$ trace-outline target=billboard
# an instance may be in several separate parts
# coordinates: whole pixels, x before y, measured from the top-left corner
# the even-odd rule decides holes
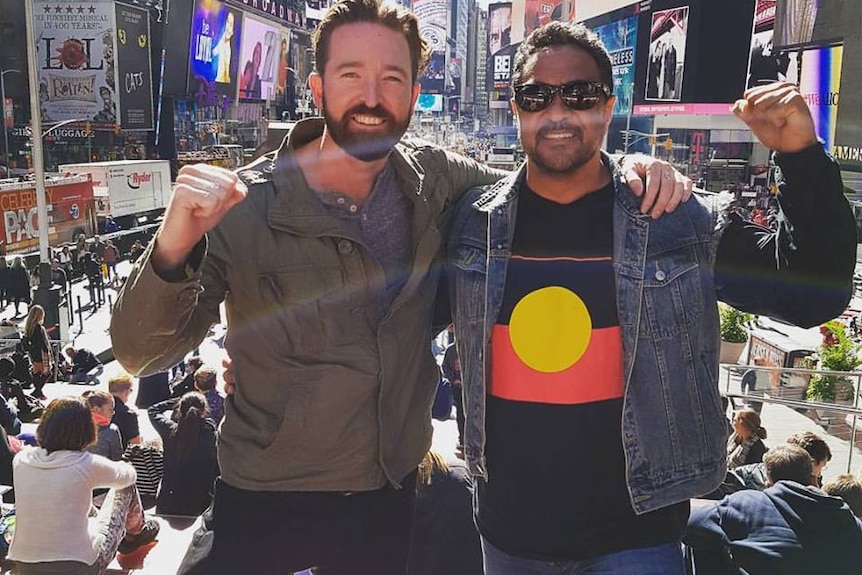
[[[445,54],[440,52],[432,52],[427,68],[419,80],[422,92],[439,94],[443,93],[445,81]]]
[[[818,11],[822,0],[778,0],[775,4],[775,31],[774,44],[776,48],[811,43]]]
[[[443,96],[439,94],[420,93],[415,106],[415,111],[420,112],[441,112],[443,108]]]
[[[449,17],[449,4],[448,0],[414,0],[413,5],[413,12],[418,19],[420,32],[429,43],[432,52],[441,53],[445,53],[447,44],[447,21]]]
[[[242,28],[238,83],[240,99],[265,100],[272,100],[275,95],[275,82],[280,59],[281,37],[279,29],[264,22],[245,16]]]
[[[782,80],[797,83],[797,53],[783,52],[777,51],[774,44],[775,0],[758,0],[755,4],[755,10],[751,40],[746,88],[750,88],[759,84]]]
[[[488,7],[488,53],[489,57],[494,55],[503,48],[511,44],[512,5],[508,3],[502,4],[490,4]]]
[[[608,24],[595,27],[594,31],[598,34],[610,54],[613,76],[613,90],[616,97],[616,101],[614,115],[627,115],[631,113],[635,78],[635,53],[637,41],[638,18],[633,16]]]
[[[278,72],[276,77],[275,88],[276,101],[284,104],[287,94],[287,90],[289,79],[289,72],[288,68],[289,64],[290,33],[286,30],[282,32],[280,40]]]
[[[837,122],[843,53],[843,45],[807,50],[802,53],[801,70],[799,81],[799,88],[806,101],[814,119],[815,129],[818,137],[824,140],[827,150],[832,151],[835,141],[835,133]]]
[[[646,88],[645,99],[652,100],[681,101],[681,97],[688,25],[689,7],[685,6],[673,9],[653,12],[652,16],[647,63]]]
[[[123,129],[134,130],[150,130],[154,129],[153,106],[153,94],[150,53],[151,41],[148,11],[117,2],[116,7],[117,50],[116,55],[117,79],[120,108],[120,124]]]
[[[66,0],[34,0],[34,23],[38,54],[37,61],[39,72],[39,95],[42,121],[46,123],[74,120],[90,120],[94,129],[113,130],[119,116],[114,63],[115,45],[115,14],[113,2],[93,1],[83,4]]]
[[[526,0],[525,7],[525,37],[530,34],[534,30],[551,21],[555,10],[559,13],[561,0]]]
[[[241,36],[242,12],[214,0],[196,0],[192,20],[191,44],[189,52],[189,92],[194,93],[211,85],[218,94],[234,98],[237,94],[239,51]]]

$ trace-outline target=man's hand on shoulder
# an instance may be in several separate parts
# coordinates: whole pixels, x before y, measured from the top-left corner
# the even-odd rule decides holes
[[[181,168],[161,226],[156,237],[156,242],[152,255],[153,266],[160,272],[171,272],[182,266],[193,248],[207,232],[217,225],[231,208],[246,197],[248,190],[236,174],[226,169],[205,164],[197,164]]]
[[[775,82],[746,90],[742,98],[736,101],[732,108],[733,113],[748,125],[754,134],[765,147],[776,151],[786,153],[798,152],[818,143],[813,119],[803,96],[795,85],[787,82]]]
[[[635,195],[642,198],[641,213],[649,213],[653,219],[657,219],[664,213],[672,213],[679,204],[688,200],[691,194],[693,185],[691,180],[679,172],[668,162],[651,157],[643,154],[624,155],[620,161],[620,167],[624,178]]]

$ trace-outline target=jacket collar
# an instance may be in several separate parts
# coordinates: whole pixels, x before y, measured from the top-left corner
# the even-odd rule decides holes
[[[478,198],[473,204],[474,209],[483,212],[490,212],[497,208],[508,204],[518,197],[519,190],[526,180],[526,161],[518,170],[500,180]],[[611,173],[617,205],[623,209],[630,217],[644,217],[640,212],[640,199],[635,196],[622,176],[622,172],[616,160],[603,150],[601,150],[602,161]]]
[[[294,156],[296,149],[320,137],[323,133],[325,124],[323,118],[309,118],[299,122],[294,126],[277,151],[274,161],[273,180],[275,195],[268,207],[267,216],[270,225],[277,228],[286,228],[305,234],[317,236],[343,234],[343,227],[339,221],[331,216],[306,181],[302,172],[297,165]],[[389,155],[389,161],[399,185],[399,189],[415,202],[422,200],[423,190],[424,171],[405,146],[398,143]]]

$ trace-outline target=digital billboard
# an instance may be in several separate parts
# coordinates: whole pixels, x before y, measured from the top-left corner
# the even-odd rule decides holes
[[[263,22],[246,16],[242,28],[238,86],[240,99],[263,100],[270,100],[274,98],[276,76],[279,65],[281,42],[281,34],[279,29]]]
[[[781,47],[811,43],[818,12],[822,0],[776,0],[775,5],[775,31],[774,44],[777,48]]]
[[[837,122],[843,53],[843,46],[836,46],[806,50],[802,53],[801,72],[799,80],[799,88],[811,111],[818,137],[824,140],[827,150],[832,150],[835,142],[835,133]]]
[[[422,92],[439,94],[443,92],[445,80],[445,54],[441,53],[432,53],[427,68],[419,80]]]
[[[616,98],[614,115],[627,115],[631,113],[635,76],[635,53],[637,41],[638,17],[632,16],[612,23],[592,28],[602,40],[611,57],[613,78],[613,91]]]
[[[420,112],[440,112],[443,108],[443,96],[439,94],[420,93],[415,106],[415,111]]]
[[[685,6],[668,10],[653,12],[649,40],[649,51],[647,61],[647,70],[645,99],[650,100],[681,101],[688,24],[689,8]]]
[[[525,7],[525,36],[530,34],[534,30],[551,21],[555,10],[559,13],[561,0],[526,0]]]
[[[290,35],[288,31],[284,30],[281,35],[279,53],[279,62],[277,70],[276,81],[275,86],[276,100],[280,102],[284,102],[286,97],[289,78],[289,57]]]
[[[775,0],[758,0],[755,4],[755,10],[752,33],[746,87],[750,88],[760,84],[781,80],[796,83],[797,79],[797,54],[793,52],[779,52],[776,48],[774,42],[775,10]]]
[[[196,0],[193,12],[190,53],[189,92],[195,93],[202,88],[202,84],[214,84],[215,92],[232,98],[236,98],[238,81],[238,68],[242,23],[242,12],[215,0]]]

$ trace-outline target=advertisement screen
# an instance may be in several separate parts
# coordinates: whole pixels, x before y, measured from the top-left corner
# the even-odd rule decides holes
[[[443,92],[445,76],[445,53],[432,53],[427,67],[424,73],[419,79],[422,92],[433,93],[439,94]]]
[[[560,0],[526,0],[525,9],[525,36],[530,34],[534,30],[551,21],[555,10],[559,13]]]
[[[193,12],[190,54],[190,71],[189,76],[190,92],[195,93],[205,85],[214,84],[214,88],[217,93],[234,98],[237,92],[237,79],[242,20],[242,13],[215,0],[197,0]]]
[[[439,94],[420,93],[415,107],[415,111],[420,112],[440,112],[443,108],[443,96]]]
[[[134,130],[152,130],[154,126],[153,109],[153,96],[150,53],[150,37],[149,19],[147,11],[137,7],[116,3],[116,12],[117,34],[116,36],[117,50],[116,54],[118,90],[121,111],[120,124],[123,129]]]
[[[613,77],[613,91],[616,98],[614,115],[627,115],[631,113],[635,76],[635,52],[637,40],[637,17],[633,16],[605,25],[595,27],[594,30],[600,37],[611,57]]]
[[[797,54],[788,52],[782,53],[776,50],[774,43],[775,5],[775,0],[758,0],[755,5],[755,13],[754,17],[746,87],[750,88],[760,84],[781,80],[796,83],[797,79]]]
[[[274,96],[274,86],[279,65],[281,37],[279,29],[252,18],[246,17],[243,24],[239,65],[239,99],[272,100]]]
[[[807,50],[802,53],[801,74],[799,80],[799,87],[812,113],[818,137],[825,141],[827,150],[832,150],[834,145],[838,111],[843,53],[843,45],[823,48]]]
[[[511,44],[511,27],[512,7],[510,3],[504,4],[491,4],[488,8],[488,55],[491,57],[503,48]]]
[[[688,23],[689,8],[686,6],[674,9],[654,12],[652,18],[647,66],[646,90],[645,99],[650,100],[681,101],[681,97]]]
[[[289,56],[290,36],[289,32],[285,31],[281,34],[279,52],[279,63],[277,69],[277,74],[275,86],[276,99],[280,102],[284,102],[287,92],[287,88],[289,80]]]
[[[39,69],[39,95],[42,121],[47,124],[71,120],[91,120],[94,129],[113,130],[119,117],[115,67],[115,17],[114,4],[110,2],[92,2],[83,7],[80,2],[36,0],[34,21],[38,52],[37,65]]]
[[[815,24],[819,7],[824,0],[776,0],[775,5],[775,44],[777,48],[808,43],[812,41]]]

